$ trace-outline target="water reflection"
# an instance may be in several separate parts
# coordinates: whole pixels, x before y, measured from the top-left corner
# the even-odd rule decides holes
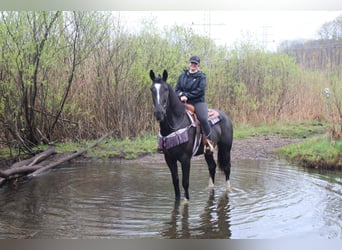
[[[204,238],[208,239],[219,238],[230,238],[231,234],[230,227],[230,214],[229,197],[227,192],[225,192],[220,196],[216,203],[215,196],[215,190],[213,189],[210,194],[206,207],[204,209],[204,213],[201,214],[200,218],[201,218],[200,222],[201,226],[199,229],[203,234],[198,236],[198,238]]]
[[[229,199],[228,193],[224,192],[216,201],[215,190],[211,189],[209,193],[209,197],[203,212],[200,214],[199,219],[198,226],[192,226],[189,222],[189,208],[190,204],[181,205],[182,202],[175,202],[171,215],[170,221],[165,224],[169,227],[162,233],[162,237],[166,238],[179,239],[201,238],[202,239],[229,239],[231,235],[229,220],[230,216]]]
[[[158,238],[196,239],[263,238],[342,238],[342,215],[341,211],[342,197],[342,185],[341,176],[309,172],[289,165],[286,161],[237,161],[232,163],[232,193],[225,192],[224,176],[217,173],[216,188],[207,190],[208,171],[204,162],[196,161],[192,164],[190,183],[191,204],[185,205],[180,202],[174,202],[172,182],[166,164],[162,163],[139,164],[135,163],[116,164],[112,163],[85,164],[81,163],[67,165],[19,185],[16,190],[6,187],[0,188],[0,238]]]

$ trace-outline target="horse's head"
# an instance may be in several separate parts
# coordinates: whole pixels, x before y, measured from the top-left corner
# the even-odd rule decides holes
[[[150,77],[153,83],[150,89],[151,89],[154,106],[154,114],[158,122],[163,122],[166,117],[166,111],[168,104],[169,92],[169,88],[167,83],[166,82],[168,75],[167,71],[165,70],[163,71],[163,75],[161,78],[160,74],[157,78],[154,73],[152,69],[150,72]]]

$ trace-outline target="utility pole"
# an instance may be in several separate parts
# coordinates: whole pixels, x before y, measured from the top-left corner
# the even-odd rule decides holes
[[[267,49],[269,42],[270,44],[269,35],[270,35],[269,32],[268,32],[271,27],[271,26],[264,25],[260,28],[262,28],[262,46],[266,49]]]
[[[203,23],[198,23],[192,22],[191,25],[194,26],[203,26],[203,30],[204,36],[206,36],[211,39],[212,26],[225,26],[225,24],[221,23],[212,23],[211,16],[211,12],[209,11],[205,11],[203,15]]]

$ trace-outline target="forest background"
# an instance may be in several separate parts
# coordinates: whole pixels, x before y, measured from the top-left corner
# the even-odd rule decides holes
[[[111,12],[28,11],[12,12],[0,12],[0,147],[9,147],[15,151],[30,152],[35,145],[55,142],[92,140],[114,129],[114,139],[132,138],[149,133],[157,133],[159,127],[154,118],[150,89],[149,69],[161,74],[165,68],[169,73],[169,82],[174,86],[181,71],[186,67],[190,55],[197,54],[202,58],[201,69],[207,76],[207,101],[209,106],[220,109],[227,113],[236,124],[250,124],[280,122],[322,121],[340,125],[335,129],[337,134],[342,131],[342,80],[341,76],[342,48],[342,16],[331,22],[325,23],[319,31],[320,39],[312,41],[287,41],[281,44],[276,52],[268,51],[250,37],[231,46],[219,46],[210,38],[196,34],[190,29],[176,25],[162,30],[158,29],[152,20],[145,20],[144,28],[134,33],[129,31],[122,19]]]

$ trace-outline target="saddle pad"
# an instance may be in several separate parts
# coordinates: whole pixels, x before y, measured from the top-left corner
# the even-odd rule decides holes
[[[163,137],[159,131],[158,138],[158,148],[163,149],[169,149],[175,147],[188,141],[189,140],[188,127],[186,127],[170,134],[167,136]]]
[[[208,109],[208,121],[212,124],[210,125],[214,125],[221,121],[221,118],[218,112],[219,111],[217,111],[213,109]]]
[[[221,116],[220,118],[219,112],[213,109],[208,109],[208,120],[211,125],[214,125],[221,121]],[[191,116],[196,120],[197,118],[196,119],[194,115],[195,113],[195,109],[193,105],[185,103],[184,106],[185,104],[186,109]]]

